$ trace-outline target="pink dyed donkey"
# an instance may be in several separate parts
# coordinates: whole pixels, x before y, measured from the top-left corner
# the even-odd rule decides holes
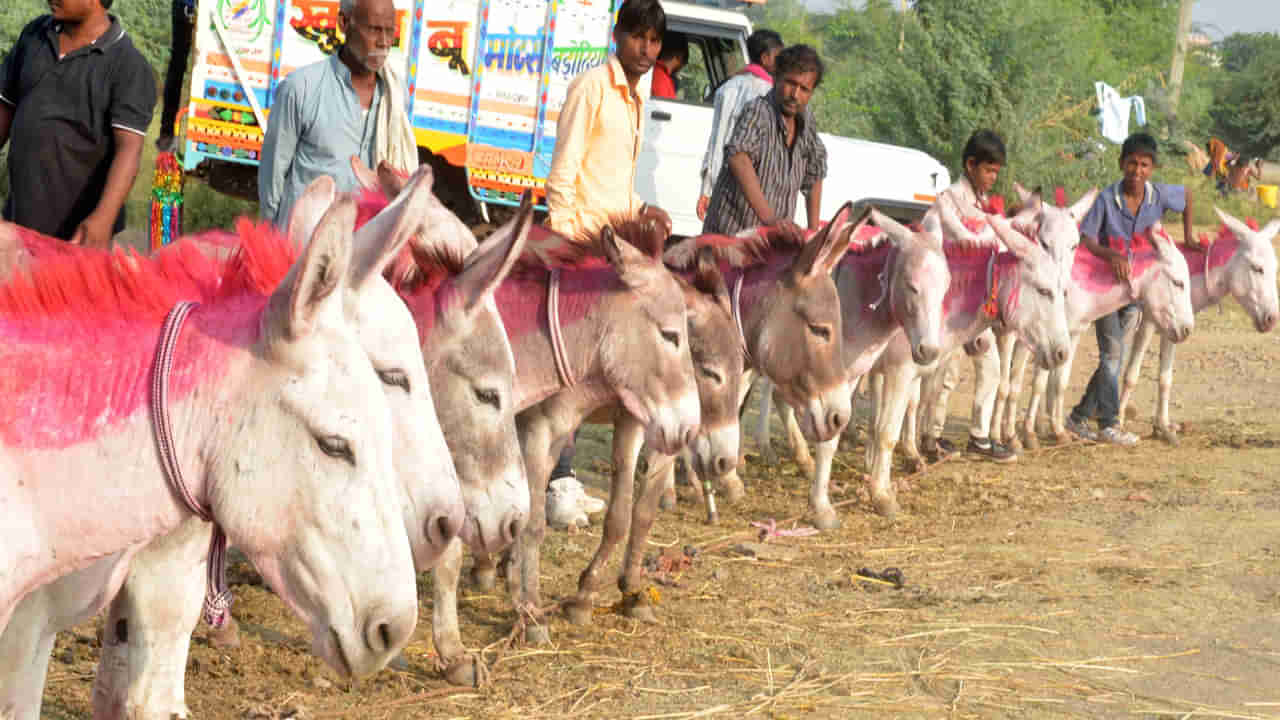
[[[375,374],[342,310],[350,264],[355,202],[339,201],[317,225],[310,246],[272,296],[236,296],[202,305],[191,313],[178,340],[170,388],[177,458],[196,496],[312,631],[314,650],[342,673],[363,674],[379,668],[406,642],[417,620],[412,561],[402,522],[393,514],[400,492],[392,483],[389,412]],[[10,370],[0,463],[5,517],[22,519],[5,527],[0,545],[0,621],[31,589],[92,565],[98,568],[96,590],[81,603],[94,612],[113,596],[135,551],[192,516],[166,483],[154,448],[145,392],[158,330],[168,309],[210,285],[193,281],[175,257],[152,260],[103,255],[99,258],[57,258],[9,281],[0,291],[0,330],[6,337],[0,359]],[[80,481],[87,466],[109,471],[86,484]],[[107,356],[113,362],[86,366],[72,359]],[[112,522],[102,522],[103,507],[120,508]],[[69,398],[55,388],[79,387],[87,392]]]
[[[1193,310],[1197,313],[1231,295],[1245,310],[1260,333],[1270,332],[1276,325],[1279,312],[1277,297],[1277,259],[1273,241],[1280,230],[1280,219],[1272,220],[1264,229],[1256,230],[1228,214],[1214,208],[1224,224],[1208,248],[1200,250],[1179,246],[1190,270],[1190,291]],[[1160,348],[1159,391],[1153,420],[1154,434],[1172,444],[1177,444],[1177,429],[1169,414],[1175,348],[1174,342],[1162,332]],[[1120,419],[1123,424],[1126,409],[1138,382],[1143,357],[1157,327],[1144,316],[1130,350],[1120,398]]]

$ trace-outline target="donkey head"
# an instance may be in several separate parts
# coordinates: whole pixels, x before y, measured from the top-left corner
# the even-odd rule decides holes
[[[352,234],[357,207],[352,197],[340,196],[315,224],[308,246],[267,302],[252,359],[261,368],[228,419],[231,430],[218,447],[210,476],[211,502],[229,537],[252,559],[279,595],[310,627],[314,652],[342,674],[361,675],[378,670],[407,643],[417,621],[413,560],[400,511],[402,493],[394,471],[391,420],[386,395],[344,310],[352,269]]]
[[[1014,188],[1022,200],[1023,208],[1012,220],[1013,227],[1028,237],[1034,238],[1053,258],[1062,274],[1063,287],[1068,289],[1072,286],[1071,275],[1076,250],[1080,243],[1079,225],[1094,203],[1098,194],[1097,188],[1090,189],[1070,207],[1063,209],[1044,203],[1039,190],[1032,192],[1015,183]]]
[[[1150,229],[1151,243],[1156,253],[1156,264],[1134,283],[1137,296],[1143,307],[1144,316],[1151,318],[1162,335],[1174,342],[1182,342],[1188,338],[1194,326],[1194,311],[1190,294],[1190,275],[1185,256],[1177,250],[1159,222]]]
[[[1259,332],[1268,332],[1276,326],[1278,314],[1277,303],[1277,259],[1273,241],[1280,229],[1280,219],[1273,220],[1259,231],[1253,231],[1249,226],[1223,211],[1214,208],[1221,220],[1236,237],[1239,245],[1225,268],[1228,289],[1250,316]]]
[[[745,361],[741,340],[733,317],[729,292],[717,265],[712,247],[702,247],[697,254],[691,282],[681,282],[688,311],[689,341],[701,409],[701,427],[692,447],[695,470],[699,475],[723,476],[736,467],[740,442],[738,402]]]
[[[414,260],[424,277],[446,273],[434,294],[433,318],[420,318],[422,347],[445,437],[459,473],[468,518],[461,537],[477,552],[496,552],[514,542],[529,515],[529,485],[516,430],[515,380],[516,372],[513,353],[493,296],[521,254],[532,223],[533,207],[528,197],[517,215],[478,246],[473,236],[457,218],[434,198],[432,214],[446,220],[429,224],[412,245]]]
[[[665,454],[674,454],[693,439],[700,423],[700,410],[689,340],[687,315],[683,292],[675,277],[661,262],[662,234],[651,229],[645,232],[647,246],[642,251],[617,237],[609,226],[604,226],[600,239],[603,253],[625,287],[624,292],[610,294],[603,302],[604,336],[601,341],[601,363],[606,382],[616,392],[624,407],[646,426],[646,443]]]
[[[1041,247],[1013,228],[1005,218],[997,215],[988,215],[988,222],[1016,258],[1015,279],[1013,283],[1004,283],[999,288],[997,301],[1002,309],[1003,320],[1019,339],[1036,353],[1036,361],[1041,367],[1050,368],[1062,365],[1066,360],[1070,340],[1067,319],[1063,275],[1053,257]]]
[[[913,232],[877,210],[873,210],[871,216],[876,225],[885,231],[898,252],[889,276],[888,300],[892,317],[903,327],[910,345],[913,359],[918,364],[929,364],[937,358],[942,344],[943,303],[951,281],[949,265],[943,252],[941,231],[934,221],[937,217],[932,211],[927,215],[923,232]]]
[[[851,204],[845,203],[831,221],[802,247],[791,265],[757,303],[763,310],[748,330],[753,364],[774,382],[778,393],[798,412],[802,431],[806,437],[819,441],[829,440],[841,431],[851,416],[851,395],[845,375],[842,353],[843,338],[842,317],[838,291],[830,273],[848,249],[850,235],[854,228],[851,219]]]

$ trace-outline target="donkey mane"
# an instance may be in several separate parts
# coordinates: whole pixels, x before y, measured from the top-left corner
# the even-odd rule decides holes
[[[768,261],[773,253],[798,248],[785,234],[773,228],[763,226],[752,229],[744,230],[735,235],[707,234],[685,239],[669,247],[664,254],[664,263],[679,269],[686,269],[693,265],[698,249],[705,246],[713,248],[717,260],[735,268],[743,268],[762,264]],[[809,239],[817,232],[805,230],[805,241]]]
[[[523,252],[515,270],[578,269],[595,269],[609,266],[601,244],[602,229],[595,232],[581,232],[572,237],[565,236],[543,225],[534,225],[531,229]],[[607,224],[619,239],[649,255],[651,251],[653,228],[650,221],[643,219],[638,213],[611,214]]]

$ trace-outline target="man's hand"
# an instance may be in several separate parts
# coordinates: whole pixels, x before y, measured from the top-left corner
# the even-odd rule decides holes
[[[92,214],[77,227],[70,240],[71,243],[97,249],[110,250],[111,244],[113,223],[109,220],[105,220],[94,214]]]
[[[657,222],[661,228],[665,231],[666,235],[670,236],[672,229],[672,222],[668,213],[660,207],[646,204],[641,214],[642,219],[651,219]]]
[[[699,220],[705,221],[706,212],[709,206],[710,197],[706,195],[700,195],[697,202],[696,209],[696,214]]]
[[[1130,264],[1128,258],[1121,254],[1111,255],[1108,261],[1114,274],[1119,281],[1124,282],[1128,282],[1130,278],[1131,272]]]
[[[764,222],[766,226],[779,232],[785,237],[793,243],[798,245],[804,243],[804,232],[795,222],[789,219],[775,216]]]

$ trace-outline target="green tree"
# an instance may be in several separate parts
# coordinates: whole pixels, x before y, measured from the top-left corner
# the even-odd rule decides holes
[[[1268,156],[1280,145],[1280,85],[1275,82],[1276,69],[1280,67],[1280,35],[1259,33],[1230,35],[1221,45],[1225,73],[1209,112],[1217,132],[1232,148],[1251,156]]]

